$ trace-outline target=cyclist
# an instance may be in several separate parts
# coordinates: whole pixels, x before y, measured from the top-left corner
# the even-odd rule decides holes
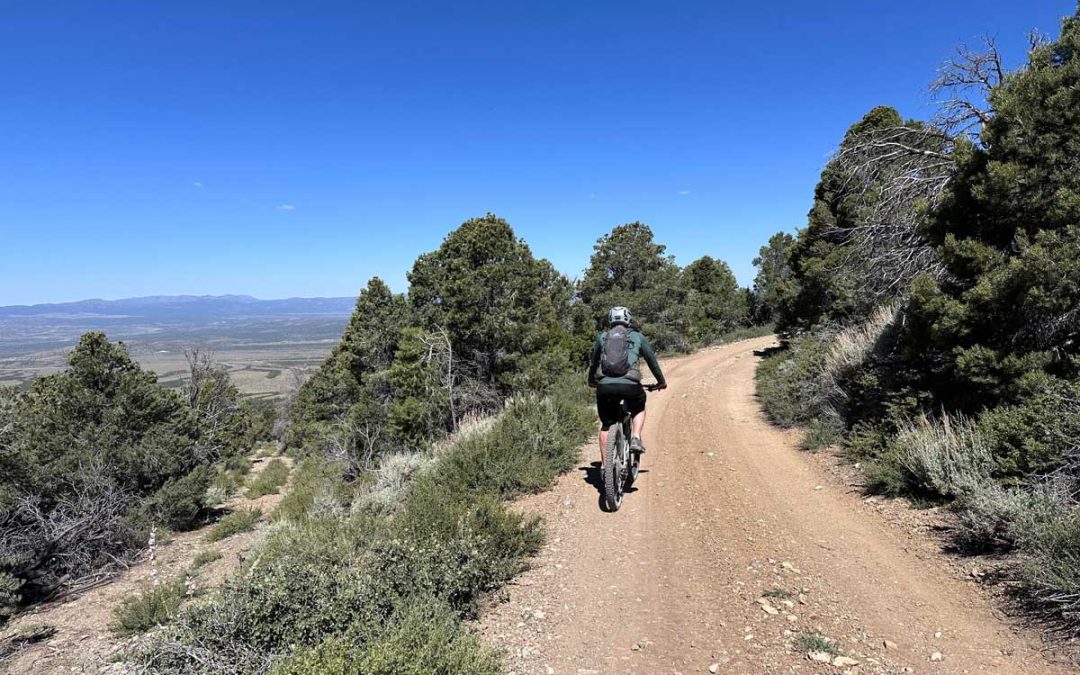
[[[657,381],[656,390],[666,389],[666,381],[650,344],[633,323],[630,311],[624,307],[615,307],[610,310],[608,318],[609,328],[598,336],[593,348],[588,378],[590,386],[596,388],[597,409],[601,424],[599,439],[602,462],[607,442],[608,429],[622,419],[622,405],[624,401],[632,417],[631,451],[641,454],[646,451],[641,436],[645,420],[646,393],[641,383],[642,377],[638,361],[642,356]]]

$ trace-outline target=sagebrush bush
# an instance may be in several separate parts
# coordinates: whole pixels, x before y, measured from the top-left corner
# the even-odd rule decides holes
[[[1020,568],[1020,579],[1026,586],[1034,599],[1055,614],[1074,624],[1080,619],[1080,507],[1075,503],[1059,503],[1057,509],[1032,523],[1018,534],[1019,543],[1025,554],[1025,559]]]
[[[255,478],[249,486],[246,492],[246,496],[251,499],[271,494],[276,494],[286,484],[289,474],[289,468],[281,458],[276,458],[269,461],[263,469]]]
[[[223,503],[233,496],[239,490],[252,467],[252,461],[249,457],[239,454],[235,454],[228,457],[216,466],[214,475],[208,490],[207,501],[211,506]]]
[[[852,425],[861,409],[876,403],[879,385],[874,369],[874,362],[892,349],[896,338],[899,310],[898,305],[890,304],[875,309],[866,321],[846,328],[823,326],[813,332],[791,340],[787,348],[766,358],[758,367],[756,378],[756,392],[772,422],[784,427],[807,425],[811,427],[803,446],[811,450],[837,443]]]
[[[998,548],[1012,548],[1022,541],[1026,530],[1037,530],[1040,523],[1049,519],[1062,508],[1063,496],[1060,491],[1044,484],[1029,487],[1023,486],[1006,486],[993,481],[984,481],[975,488],[960,495],[950,506],[955,515],[954,538],[964,549],[976,551]]]
[[[253,529],[260,519],[262,514],[261,509],[255,508],[242,508],[230,513],[217,522],[206,535],[206,541],[215,542],[239,533]]]
[[[924,415],[900,423],[898,432],[891,442],[895,449],[895,457],[914,491],[923,491],[943,497],[955,497],[975,489],[988,480],[993,468],[993,458],[986,440],[971,421],[963,416],[942,414],[937,421]]]
[[[376,467],[372,472],[373,478],[372,482],[359,491],[351,507],[355,511],[366,509],[377,511],[388,511],[398,505],[404,497],[406,487],[412,478],[431,465],[433,458],[429,455],[417,452],[398,452],[381,457]]]
[[[838,434],[844,431],[869,408],[873,408],[881,392],[875,391],[881,386],[874,366],[892,350],[896,341],[902,313],[899,304],[890,303],[876,308],[864,322],[835,331],[822,331],[821,336],[826,342],[824,358],[820,367],[816,418],[825,426],[831,427]]]
[[[539,519],[526,517],[511,512],[491,494],[470,499],[444,486],[422,478],[410,489],[404,509],[393,521],[390,537],[373,548],[372,559],[382,578],[402,593],[419,591],[445,600],[450,606],[464,615],[475,613],[477,602],[481,594],[499,587],[522,569],[525,559],[537,551],[543,539]]]
[[[881,342],[894,328],[900,316],[900,305],[896,303],[889,303],[879,307],[873,311],[866,321],[836,332],[829,341],[822,369],[831,379],[838,379],[844,374],[862,367],[870,356],[878,349]]]

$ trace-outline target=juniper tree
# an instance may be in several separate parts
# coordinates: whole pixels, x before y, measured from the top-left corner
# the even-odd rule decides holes
[[[562,335],[559,320],[567,307],[559,305],[559,289],[566,286],[547,260],[536,259],[526,243],[517,237],[507,221],[492,214],[467,221],[448,235],[438,249],[419,256],[409,274],[409,297],[423,327],[444,329],[449,335],[454,352],[472,376],[502,395],[512,390],[519,375],[525,370],[530,357],[553,347]]]

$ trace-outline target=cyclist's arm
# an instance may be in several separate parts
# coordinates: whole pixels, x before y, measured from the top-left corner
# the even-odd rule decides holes
[[[602,342],[599,336],[594,343],[590,363],[588,375],[588,384],[591,386],[596,384],[596,371],[599,366],[602,350]]]
[[[641,355],[645,360],[650,370],[656,379],[658,384],[666,386],[666,380],[661,370],[654,352],[650,344],[643,335],[641,338]]]

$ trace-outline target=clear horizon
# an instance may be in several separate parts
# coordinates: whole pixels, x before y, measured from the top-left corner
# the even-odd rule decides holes
[[[140,296],[121,297],[113,298],[91,297],[40,303],[18,303],[6,305],[0,305],[0,309],[14,307],[30,307],[44,305],[56,305],[71,304],[83,302],[115,302],[159,298],[184,298],[219,299],[233,297],[239,297],[262,301],[301,300],[340,299],[344,298],[355,299],[356,295],[322,296],[296,296],[274,297],[259,297],[247,294],[228,293],[212,295],[206,294],[152,294]]]
[[[874,7],[853,0],[744,6],[698,1],[663,7],[642,1],[421,4],[324,1],[316,7],[277,2],[166,6],[122,0],[104,6],[74,1],[12,5],[0,27],[0,56],[4,59],[0,186],[5,261],[0,270],[0,306],[161,295],[250,295],[261,298],[354,296],[373,275],[404,292],[411,262],[465,220],[491,211],[506,219],[531,248],[571,278],[581,275],[597,238],[625,221],[645,221],[681,265],[706,254],[727,261],[743,286],[753,279],[752,259],[773,232],[803,227],[820,171],[848,127],[874,105],[894,105],[904,116],[927,119],[933,110],[926,88],[958,45],[994,35],[1011,68],[1022,64],[1029,29],[1057,35],[1061,17],[1076,10],[1073,0],[920,2]]]

